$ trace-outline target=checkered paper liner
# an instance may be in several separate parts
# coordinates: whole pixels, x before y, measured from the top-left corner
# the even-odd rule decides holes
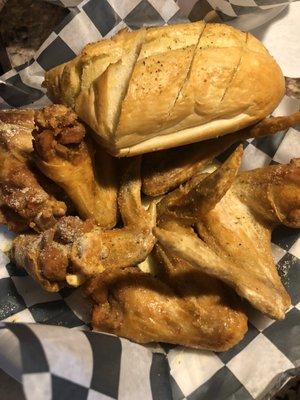
[[[90,305],[79,290],[64,289],[55,294],[46,293],[23,271],[11,264],[5,254],[0,252],[0,330],[0,367],[22,382],[25,394],[29,400],[89,399],[156,400],[233,400],[268,399],[291,378],[300,373],[300,245],[299,231],[281,227],[275,231],[272,240],[273,253],[280,273],[292,300],[292,305],[283,321],[275,322],[248,307],[249,329],[244,339],[232,349],[223,353],[196,350],[170,345],[142,346],[112,335],[89,332]],[[202,19],[218,19],[241,28],[250,29],[271,19],[287,5],[288,1],[270,0],[177,0],[92,0],[80,2],[75,0],[54,0],[50,2],[69,8],[69,14],[53,32],[29,63],[9,71],[0,78],[0,108],[19,107],[40,107],[50,103],[41,85],[45,71],[74,57],[86,43],[112,35],[125,26],[135,29],[142,25],[160,25]],[[291,158],[300,156],[300,142],[297,127],[270,137],[246,141],[242,169],[250,169],[276,163],[287,163]],[[292,113],[300,108],[300,102],[286,97],[273,115]],[[13,236],[3,226],[0,230],[0,244],[4,249]]]

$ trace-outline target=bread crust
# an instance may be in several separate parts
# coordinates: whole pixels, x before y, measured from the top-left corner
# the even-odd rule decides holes
[[[224,24],[207,23],[201,22],[143,29],[143,34],[140,38],[136,58],[122,86],[122,94],[108,97],[110,82],[118,82],[122,75],[118,63],[123,63],[131,43],[135,43],[137,32],[122,31],[113,38],[89,45],[73,60],[46,73],[45,84],[53,98],[74,108],[78,114],[96,133],[99,140],[111,154],[118,156],[130,156],[191,143],[237,131],[264,118],[274,110],[284,95],[284,78],[279,67],[260,41],[249,33],[245,33]],[[88,68],[89,74],[81,72]]]

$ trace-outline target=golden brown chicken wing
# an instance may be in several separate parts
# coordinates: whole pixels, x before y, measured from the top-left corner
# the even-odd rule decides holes
[[[152,196],[156,196],[164,194],[177,187],[191,178],[195,173],[200,172],[216,157],[235,143],[242,141],[248,138],[256,138],[277,133],[278,132],[300,123],[300,111],[288,116],[267,118],[252,126],[231,134],[202,142],[147,154],[143,156],[142,177],[142,189],[145,194]]]
[[[103,230],[90,220],[84,221],[77,217],[65,217],[60,219],[54,227],[39,235],[21,235],[14,240],[11,257],[19,266],[25,268],[46,290],[56,291],[67,282],[70,286],[79,286],[88,278],[101,273],[107,268],[118,268],[136,264],[144,260],[151,251],[156,241],[152,231],[156,221],[155,214],[155,209],[152,204],[146,212],[141,203],[140,161],[132,158],[125,169],[118,198],[120,211],[124,224],[123,228],[108,230]]]
[[[9,228],[16,232],[18,232],[30,227],[38,231],[46,230],[55,223],[57,219],[64,215],[66,211],[66,206],[64,202],[56,200],[52,194],[48,194],[41,185],[40,178],[31,166],[29,160],[32,150],[33,111],[29,110],[8,110],[6,111],[0,111],[0,208],[1,222],[7,224]]]
[[[292,227],[300,227],[300,170],[298,161],[287,165],[274,165],[252,171],[242,172],[236,176],[241,154],[240,148],[214,173],[205,177],[194,177],[193,181],[188,183],[188,187],[177,190],[164,198],[158,207],[160,227],[155,230],[155,234],[163,246],[172,253],[183,258],[202,271],[223,281],[234,288],[239,295],[245,298],[257,309],[275,319],[282,319],[290,303],[290,299],[280,280],[272,257],[271,246],[271,232],[275,226],[282,223]],[[196,224],[197,235],[191,227],[191,224]]]
[[[86,131],[85,127],[77,121],[77,117],[75,113],[63,105],[52,105],[36,112],[36,129],[34,133],[34,160],[41,172],[60,186],[71,199],[82,218],[93,218],[102,228],[111,228],[115,226],[117,221],[117,193],[118,187],[115,162],[97,143],[85,139]]]
[[[247,329],[247,318],[242,311],[238,300],[233,293],[220,282],[201,273],[180,260],[163,253],[163,262],[167,267],[167,278],[159,279],[134,267],[115,270],[108,270],[90,281],[86,291],[91,297],[94,303],[92,318],[92,325],[94,329],[119,335],[140,343],[159,342],[164,342],[183,345],[196,348],[218,351],[224,351],[230,348],[242,339]]]
[[[74,240],[92,229],[94,225],[91,220],[83,221],[76,217],[63,217],[58,221],[56,225],[39,235],[33,234],[21,234],[14,239],[12,248],[10,252],[10,258],[17,266],[26,270],[28,274],[34,278],[44,289],[50,292],[56,292],[66,285],[66,277],[71,267],[70,257],[71,247]]]
[[[156,223],[156,209],[152,203],[146,212],[141,201],[140,157],[126,161],[118,197],[118,201],[120,212],[124,225],[122,228],[102,231],[96,227],[88,233],[73,243],[71,254],[73,268],[74,272],[86,276],[92,276],[101,272],[108,268],[118,268],[137,264],[145,259],[150,253],[156,241],[152,231]]]

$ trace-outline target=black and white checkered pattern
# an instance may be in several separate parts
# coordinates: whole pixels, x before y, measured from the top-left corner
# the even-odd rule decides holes
[[[71,398],[75,400],[120,399],[147,399],[158,398],[171,400],[171,386],[164,383],[169,381],[169,369],[167,360],[164,354],[153,352],[148,348],[133,344],[126,340],[110,335],[77,330],[72,330],[60,327],[54,327],[50,330],[47,325],[27,324],[13,324],[0,324],[0,338],[1,336],[1,328],[16,336],[20,344],[20,350],[22,365],[22,379],[24,391],[28,399],[35,400],[51,399],[56,400],[66,400]],[[135,368],[136,364],[140,368]]]
[[[22,363],[22,381],[25,394],[28,399],[36,400],[40,399],[66,400],[71,398],[75,400],[119,399],[140,399],[151,400],[159,395],[161,399],[171,400],[171,386],[164,383],[169,381],[169,369],[166,357],[161,353],[153,352],[148,348],[133,344],[127,340],[114,336],[57,327],[50,329],[46,326],[34,324],[10,324],[0,325],[0,336],[6,336],[1,334],[1,328],[16,337],[20,344],[19,352]],[[130,388],[130,396],[128,397],[128,388]],[[133,368],[137,364],[141,368]]]
[[[230,400],[267,399],[291,377],[295,375],[300,367],[300,244],[299,231],[280,227],[273,234],[273,253],[280,273],[293,302],[284,321],[275,322],[248,307],[249,329],[243,341],[228,352],[216,354],[212,352],[191,350],[177,346],[164,345],[153,348],[141,346],[113,336],[88,332],[88,326],[90,306],[78,290],[65,289],[56,294],[45,293],[27,274],[10,263],[4,253],[0,253],[0,358],[0,367],[9,370],[8,366],[1,363],[3,359],[12,363],[23,381],[25,394],[29,400],[51,399],[56,400],[75,398],[74,400],[120,399],[199,400]],[[51,0],[56,4],[69,8],[69,13],[41,47],[32,61],[8,72],[0,78],[0,104],[1,108],[16,107],[35,107],[47,105],[49,101],[41,85],[45,71],[74,57],[86,43],[112,35],[125,26],[135,29],[142,25],[159,25],[189,20],[194,21],[205,17],[215,10],[221,20],[230,21],[240,15],[251,15],[288,3],[281,0],[164,0],[84,0]],[[287,163],[293,157],[300,157],[299,130],[293,128],[272,137],[246,141],[242,168],[250,169],[274,163]],[[285,98],[277,113],[288,113],[300,108],[300,102]],[[12,235],[4,228],[0,229],[0,248],[5,249]],[[7,344],[12,342],[13,337],[19,346],[19,357],[13,357]]]

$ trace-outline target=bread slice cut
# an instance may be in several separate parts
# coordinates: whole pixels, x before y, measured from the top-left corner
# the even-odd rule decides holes
[[[140,53],[146,33],[146,29],[141,29],[129,34],[124,42],[122,58],[116,63],[109,66],[105,72],[105,73],[100,76],[96,84],[99,91],[99,96],[98,121],[103,121],[107,130],[111,134],[115,131],[120,115],[122,102],[126,94],[135,63]]]
[[[82,89],[76,101],[75,109],[82,119],[97,131],[110,140],[113,140],[112,135],[117,124],[119,117],[122,101],[125,96],[133,69],[140,52],[145,36],[146,30],[142,29],[134,32],[129,32],[124,30],[119,33],[119,39],[118,46],[119,55],[114,62],[110,62],[106,67],[95,79],[86,79],[82,78]],[[97,74],[92,70],[93,78]]]
[[[75,108],[76,99],[81,92],[89,88],[91,84],[97,77],[103,73],[110,64],[119,60],[122,54],[122,36],[117,34],[114,38],[87,45],[77,57],[67,63],[61,65],[45,73],[45,80],[43,85],[46,86],[53,100],[60,102],[69,106]]]
[[[166,115],[158,114],[155,108],[147,105],[145,97],[141,106],[145,109],[149,109],[153,116],[158,115],[157,125],[149,117],[148,120],[138,118],[142,113],[136,102],[130,106],[136,110],[132,115],[129,107],[125,108],[125,98],[123,117],[123,129],[116,132],[116,145],[112,152],[119,156],[133,155],[176,146],[210,138],[235,131],[258,121],[268,115],[276,106],[283,95],[284,85],[282,74],[278,66],[261,43],[250,34],[238,31],[232,27],[220,24],[207,24],[201,36],[187,77],[170,112]],[[155,101],[160,105],[164,102],[172,103],[173,99],[169,94],[169,87],[164,86],[161,96],[162,101]],[[178,66],[181,60],[178,53],[177,58]]]
[[[173,123],[171,129],[174,129],[174,125],[180,129],[196,126],[209,122],[215,119],[219,116],[219,107],[239,67],[247,39],[247,34],[236,30],[230,26],[218,24],[207,24],[198,44],[190,74],[185,86],[172,111],[170,119]]]
[[[155,54],[151,56],[149,50],[144,52],[142,47],[141,55],[146,53],[148,57],[138,60],[129,87],[128,96],[124,99],[119,125],[116,132],[118,146],[129,146],[134,145],[141,141],[147,136],[147,140],[161,131],[168,133],[203,124],[214,119],[216,115],[216,110],[240,60],[246,36],[243,32],[237,32],[228,26],[229,34],[224,27],[223,42],[219,39],[220,31],[214,32],[209,24],[202,23],[198,35],[194,35],[194,45],[178,50],[177,40],[173,39],[166,43],[167,49],[158,44],[164,53],[157,54],[157,43],[152,39],[151,43],[154,47]],[[144,99],[138,106],[135,100],[137,96]],[[139,117],[141,110],[143,106],[143,118]],[[146,80],[140,80],[144,74]],[[232,29],[235,34],[230,35]],[[162,98],[158,103],[157,98]],[[171,48],[174,42],[175,48]]]
[[[177,25],[175,30],[172,26],[148,29],[138,60],[135,65],[129,84],[128,91],[122,105],[120,119],[115,133],[117,140],[121,137],[126,134],[133,134],[137,136],[147,134],[150,125],[153,131],[159,131],[167,119],[168,115],[188,74],[190,67],[199,38],[205,26],[205,22],[201,21],[194,24],[186,25],[185,24]],[[138,107],[136,103],[137,98],[143,99]],[[128,131],[128,123],[130,120],[130,133]],[[156,101],[159,97],[160,101]],[[141,108],[143,109],[142,115]]]
[[[274,104],[278,104],[278,98],[282,97],[284,93],[284,79],[278,66],[275,61],[260,42],[249,33],[247,33],[247,40],[237,69],[224,95],[218,110],[219,115],[233,116],[240,113],[244,113],[255,117],[255,122],[263,118],[274,110]]]

